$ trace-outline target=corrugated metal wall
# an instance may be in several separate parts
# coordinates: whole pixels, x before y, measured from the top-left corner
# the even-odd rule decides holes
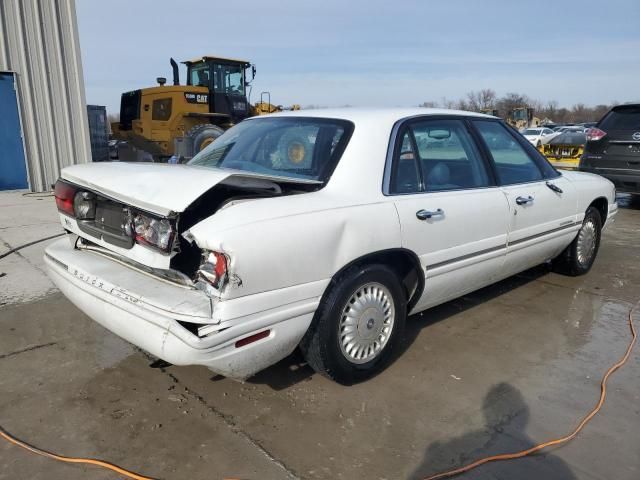
[[[90,162],[91,158],[83,75],[74,0],[0,0],[0,70],[16,72],[18,88],[18,95],[30,187],[32,191],[47,191],[59,175],[60,168],[72,164]]]

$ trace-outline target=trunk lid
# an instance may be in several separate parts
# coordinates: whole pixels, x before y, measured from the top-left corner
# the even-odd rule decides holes
[[[144,210],[164,216],[183,211],[200,196],[218,184],[227,181],[239,185],[243,183],[268,182],[295,184],[318,184],[323,183],[317,181],[273,176],[237,170],[193,166],[134,162],[130,163],[120,162],[101,162],[70,166],[62,170],[61,177],[69,182],[82,186],[118,201]]]
[[[74,184],[82,191],[86,189],[88,195],[94,194],[92,199],[96,214],[87,219],[78,219],[76,215],[61,214],[61,220],[65,229],[89,241],[92,249],[106,251],[153,269],[162,270],[155,273],[165,275],[165,270],[176,270],[191,278],[200,261],[201,253],[198,246],[183,238],[182,234],[193,225],[213,215],[229,201],[237,199],[254,199],[316,189],[320,181],[272,176],[237,170],[181,165],[144,163],[102,162],[71,166],[62,170],[61,180]],[[135,210],[147,212],[150,217],[168,217],[168,221],[174,230],[174,237],[168,250],[153,249],[136,233],[133,224]]]

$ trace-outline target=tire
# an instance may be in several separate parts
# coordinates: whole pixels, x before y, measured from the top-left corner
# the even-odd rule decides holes
[[[321,301],[310,327],[300,345],[302,351],[309,365],[317,372],[343,385],[349,385],[363,381],[377,374],[387,366],[402,339],[406,317],[407,299],[398,277],[389,267],[379,264],[351,266],[332,281]],[[360,345],[349,348],[349,333],[355,336]],[[355,312],[356,319],[343,313],[348,311]]]
[[[598,210],[593,207],[589,207],[586,212],[581,228],[572,243],[557,257],[552,262],[553,270],[558,273],[571,276],[577,276],[586,274],[591,268],[594,262],[598,252],[601,238],[602,222],[601,216]]]
[[[200,124],[190,129],[185,136],[191,139],[193,143],[193,150],[194,154],[199,152],[210,143],[224,133],[223,129],[217,126],[210,124]]]

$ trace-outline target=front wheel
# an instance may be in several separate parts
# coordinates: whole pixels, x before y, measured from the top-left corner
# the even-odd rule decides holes
[[[311,326],[300,345],[308,364],[317,372],[345,385],[356,383],[371,377],[384,369],[392,357],[393,352],[398,345],[403,333],[406,316],[406,297],[397,275],[385,265],[376,264],[351,267],[334,279],[318,308]]]
[[[593,207],[589,207],[586,212],[582,225],[576,237],[570,245],[557,257],[552,262],[553,270],[559,273],[572,276],[577,276],[585,274],[590,270],[594,262],[598,252],[601,238],[602,222],[601,216],[598,210]]]

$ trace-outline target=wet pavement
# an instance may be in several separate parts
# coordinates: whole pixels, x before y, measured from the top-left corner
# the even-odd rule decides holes
[[[624,351],[630,338],[625,317],[633,302],[640,300],[640,208],[623,197],[617,221],[604,235],[597,263],[586,277],[561,277],[542,266],[411,318],[402,353],[386,371],[366,383],[346,388],[314,374],[297,353],[242,384],[215,376],[204,367],[149,368],[153,360],[95,324],[59,294],[46,290],[38,301],[10,302],[0,308],[0,426],[32,444],[67,455],[99,457],[147,475],[164,479],[355,479],[417,479],[485,456],[521,449],[569,432],[597,400],[601,375]],[[611,378],[604,409],[572,443],[526,459],[486,465],[458,479],[601,479],[634,480],[640,478],[640,345],[624,368]],[[35,456],[4,442],[0,444],[0,479],[111,479],[119,476],[95,468],[63,464]],[[22,252],[37,274],[37,246]],[[13,272],[0,280],[12,282]]]

